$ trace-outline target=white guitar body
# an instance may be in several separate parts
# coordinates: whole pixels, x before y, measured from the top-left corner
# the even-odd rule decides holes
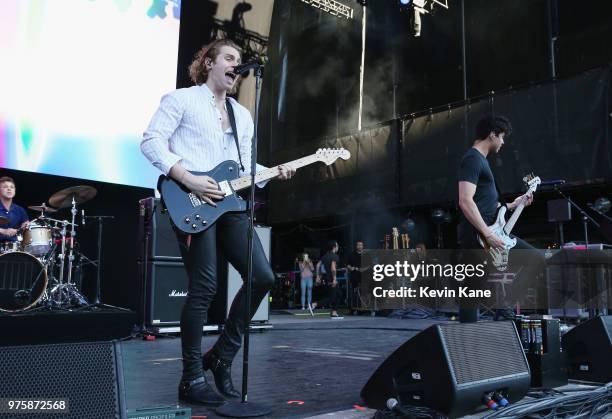
[[[517,240],[506,233],[504,229],[506,222],[505,215],[507,211],[506,207],[502,205],[499,209],[495,223],[488,228],[503,241],[503,249],[494,248],[490,248],[480,235],[478,235],[479,244],[488,251],[493,265],[500,271],[506,271],[508,267],[508,261],[509,251],[516,245]]]
[[[502,272],[507,270],[508,266],[508,261],[509,251],[516,245],[517,240],[509,236],[525,206],[525,198],[517,206],[509,220],[506,222],[505,216],[507,209],[504,205],[499,208],[495,223],[489,227],[490,231],[499,237],[503,242],[503,248],[491,248],[485,240],[478,234],[478,242],[490,255],[492,263],[497,270]],[[540,178],[532,175],[529,175],[522,179],[527,185],[528,188],[527,193],[534,193],[541,182]]]

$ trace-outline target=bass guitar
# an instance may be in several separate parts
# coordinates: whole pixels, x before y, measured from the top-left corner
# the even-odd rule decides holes
[[[498,271],[506,271],[508,266],[508,258],[509,252],[516,244],[517,240],[509,236],[522,212],[526,203],[526,197],[516,207],[511,217],[506,222],[505,215],[507,210],[505,206],[499,207],[495,223],[488,228],[503,241],[503,248],[499,249],[490,247],[484,238],[478,234],[478,242],[490,255],[492,263]],[[532,174],[524,177],[523,180],[526,184],[527,188],[527,193],[534,193],[541,182],[540,178]]]

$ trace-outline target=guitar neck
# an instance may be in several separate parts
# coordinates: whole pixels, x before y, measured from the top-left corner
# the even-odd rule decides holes
[[[513,228],[521,214],[525,206],[524,202],[521,202],[516,208],[513,213],[504,227],[504,231],[508,234],[510,234]]]
[[[319,161],[315,153],[283,164],[293,168],[298,169],[316,162]],[[280,172],[277,166],[271,168],[265,169],[255,174],[255,184],[272,179],[278,176]],[[247,175],[234,180],[230,182],[233,189],[237,191],[251,187],[251,176]]]

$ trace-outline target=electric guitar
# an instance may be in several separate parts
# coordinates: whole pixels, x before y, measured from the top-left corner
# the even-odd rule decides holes
[[[507,210],[505,206],[499,207],[495,223],[488,228],[503,241],[503,249],[491,248],[483,237],[479,233],[478,238],[479,244],[488,252],[491,257],[491,261],[498,271],[506,271],[508,266],[508,260],[509,250],[513,248],[516,244],[517,240],[509,236],[525,206],[526,198],[524,198],[517,206],[508,221],[505,220],[505,214]],[[524,177],[523,180],[526,184],[528,189],[526,193],[534,193],[541,182],[540,178],[532,174]]]
[[[246,211],[246,203],[236,192],[251,186],[251,175],[239,177],[239,166],[237,162],[229,160],[221,163],[209,172],[190,172],[197,176],[205,175],[214,179],[218,184],[220,189],[224,194],[224,199],[214,202],[218,205],[215,207],[208,204],[184,186],[169,177],[162,175],[158,181],[158,187],[173,224],[180,230],[188,234],[199,233],[206,230],[212,225],[224,214],[228,212],[241,212]],[[347,161],[350,157],[350,152],[342,148],[336,149],[320,149],[314,154],[289,162],[284,164],[297,169],[320,161],[329,166],[339,158]],[[276,177],[280,174],[277,166],[262,170],[255,174],[255,183],[259,183]]]

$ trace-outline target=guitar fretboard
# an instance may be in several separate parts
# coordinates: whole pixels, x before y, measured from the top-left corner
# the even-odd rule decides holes
[[[271,168],[265,169],[256,173],[255,178],[255,184],[272,179],[278,176],[281,172],[277,166]],[[315,154],[313,154],[285,163],[285,165],[290,166],[295,169],[303,167],[319,161],[319,159]],[[251,176],[247,175],[234,180],[230,182],[232,187],[236,191],[251,187]]]

